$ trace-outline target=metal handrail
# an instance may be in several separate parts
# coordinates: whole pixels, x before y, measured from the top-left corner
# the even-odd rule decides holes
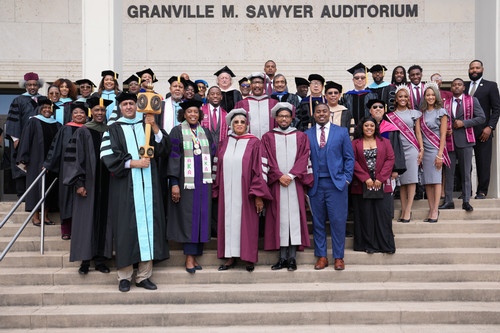
[[[42,205],[45,201],[47,194],[50,192],[57,180],[57,176],[53,181],[47,190],[48,191],[44,191],[45,185],[45,177],[47,172],[44,168],[39,175],[21,197],[16,204],[7,215],[4,219],[0,225],[0,229],[2,227],[17,209],[22,201],[26,195],[34,186],[41,177],[42,181],[42,188],[41,193],[42,197],[38,202],[27,218],[13,237],[7,246],[4,250],[0,255],[0,261],[2,261],[5,256],[18,238],[27,225],[30,220],[41,205],[41,235],[40,250],[40,254],[44,254],[44,241],[45,209],[45,205]]]

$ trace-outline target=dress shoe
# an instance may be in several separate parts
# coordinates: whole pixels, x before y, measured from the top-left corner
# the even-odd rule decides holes
[[[157,288],[157,286],[152,282],[148,279],[142,280],[141,282],[137,283],[136,284],[137,287],[141,287],[146,289],[149,290],[156,290]]]
[[[335,270],[344,270],[345,268],[344,261],[343,259],[335,258],[335,262],[334,267]]]
[[[224,271],[234,267],[236,264],[236,260],[234,260],[230,265],[226,265],[226,264],[221,265],[218,269],[220,271]]]
[[[323,269],[328,266],[328,259],[325,257],[320,257],[314,267],[315,270],[319,270]]]
[[[249,272],[253,272],[255,267],[253,263],[249,264],[246,265],[246,270]]]
[[[365,252],[369,254],[372,254],[378,252],[376,250],[372,249],[366,249]]]
[[[462,205],[462,209],[464,209],[464,210],[469,212],[473,211],[473,207],[471,206],[469,202],[464,202]]]
[[[100,271],[102,273],[109,273],[110,271],[110,270],[107,266],[103,264],[100,264],[96,266],[95,269],[96,270]]]
[[[486,199],[486,195],[483,193],[477,193],[477,196],[476,194],[475,199]]]
[[[464,195],[463,197],[463,194],[459,194],[461,195],[457,198],[459,199],[463,199]]]
[[[454,209],[455,207],[454,203],[452,202],[445,202],[445,203],[437,208],[442,209]]]
[[[191,274],[195,274],[196,273],[196,269],[195,267],[191,268],[185,267],[187,268],[185,268],[187,272]]]
[[[84,275],[88,274],[89,270],[89,266],[87,265],[81,265],[78,271],[78,273]]]
[[[294,258],[290,258],[288,261],[288,271],[293,271],[297,270],[296,259]]]
[[[194,268],[196,270],[202,270],[202,266],[200,265],[195,265]]]
[[[120,280],[119,285],[119,291],[124,292],[128,292],[130,289],[130,281],[123,279],[124,280]]]
[[[282,268],[286,268],[288,267],[288,263],[286,259],[282,258],[280,258],[276,264],[271,267],[272,270],[281,270]]]

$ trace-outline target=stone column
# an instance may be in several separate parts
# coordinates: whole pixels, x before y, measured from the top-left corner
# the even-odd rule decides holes
[[[90,78],[97,86],[101,79],[100,74],[102,70],[113,70],[120,74],[119,83],[123,77],[122,72],[122,14],[122,0],[86,0],[82,2],[82,78]]]

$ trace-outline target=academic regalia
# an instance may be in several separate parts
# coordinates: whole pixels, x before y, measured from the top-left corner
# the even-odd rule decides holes
[[[41,95],[35,95],[33,96],[26,92],[25,93],[15,98],[12,102],[9,109],[6,122],[6,137],[11,140],[12,147],[11,148],[11,170],[13,179],[23,178],[27,175],[16,166],[17,150],[19,149],[14,149],[13,144],[13,138],[20,139],[22,132],[28,121],[31,117],[36,115],[37,100]]]
[[[117,115],[116,111],[117,107],[116,100],[117,95],[114,90],[108,91],[103,89],[100,95],[97,91],[90,96],[93,97],[97,97],[112,101],[112,103],[106,107],[106,120],[108,121],[117,119]],[[114,111],[116,115],[112,115]]]
[[[386,120],[382,120],[379,125],[381,137],[385,138],[389,140],[393,149],[395,159],[393,168],[393,172],[396,172],[401,175],[406,171],[406,163],[403,145],[402,146],[400,135],[398,128]]]
[[[151,132],[150,145],[154,146],[155,158],[151,159],[149,168],[125,168],[126,161],[139,159],[138,150],[145,142],[144,124],[121,117],[109,127],[109,131],[104,134],[101,146],[101,159],[111,173],[110,188],[109,212],[113,228],[114,246],[116,254],[116,264],[118,269],[143,261],[168,259],[169,255],[168,244],[166,238],[166,227],[163,203],[159,181],[159,171],[157,167],[157,157],[167,157],[170,152],[170,141],[167,133],[162,131],[163,138],[159,144],[155,140],[155,135]],[[141,186],[143,178],[145,187]]]
[[[232,109],[234,109],[236,104],[243,99],[240,91],[235,89],[230,89],[228,90],[223,90],[221,89],[222,98],[221,103],[221,107],[229,113]]]
[[[182,101],[177,102],[172,99],[172,97],[168,97],[168,98],[162,101],[162,109],[161,113],[155,116],[155,121],[161,129],[164,129],[168,134],[176,126],[180,124],[177,119],[177,115],[180,109],[181,109],[180,104]]]
[[[378,99],[383,100],[386,104],[387,108],[387,112],[393,112],[394,110],[394,104],[395,98],[396,86],[385,81],[378,85],[374,83],[373,83],[367,88],[371,91],[376,94],[377,94],[378,98]]]
[[[367,102],[372,99],[376,99],[379,97],[374,93],[369,90],[355,91],[357,90],[352,90],[345,93],[341,99],[340,104],[343,105],[350,110],[352,114],[356,125],[362,118],[370,115],[369,110],[367,106]]]
[[[248,128],[250,133],[260,139],[263,135],[277,126],[275,119],[271,117],[271,110],[278,102],[277,100],[269,98],[266,94],[261,96],[249,96],[235,105],[235,109],[242,108],[248,112],[250,119]]]
[[[64,154],[71,138],[76,130],[82,126],[82,124],[78,124],[71,122],[60,128],[53,140],[43,166],[47,169],[59,175],[59,208],[61,220],[67,219],[72,217],[73,203],[72,188],[63,184],[64,176]]]
[[[202,121],[202,126],[209,129],[213,139],[216,147],[218,146],[219,142],[223,141],[227,137],[229,129],[225,121],[227,113],[224,109],[219,106],[217,107],[217,111],[219,114],[219,118],[215,127],[212,111],[211,113],[211,103],[206,103],[208,104],[203,105],[201,109],[204,114],[204,117]]]
[[[309,141],[307,135],[290,126],[285,132],[278,127],[265,134],[262,139],[263,155],[267,160],[262,164],[267,171],[267,183],[274,200],[267,205],[264,241],[264,250],[274,250],[292,245],[298,245],[300,249],[310,246],[310,242],[307,222],[305,202],[305,188],[312,186],[313,178],[309,157],[310,151]],[[288,187],[281,186],[279,180],[285,173],[295,176]],[[286,213],[282,217],[280,213]]]
[[[279,102],[287,102],[291,104],[295,107],[295,110],[297,110],[300,104],[301,99],[297,95],[290,93],[287,92],[283,94],[278,93],[274,92],[270,97],[276,100]],[[295,118],[291,125],[295,126],[298,121]]]
[[[54,111],[54,118],[62,125],[64,125],[72,120],[71,104],[73,101],[72,99],[68,97],[69,98],[61,98],[58,102],[54,103],[60,108]]]
[[[322,103],[326,103],[326,98],[323,96],[316,97],[308,96],[302,99],[296,112],[296,117],[298,120],[297,125],[297,129],[303,132],[309,128],[315,125],[314,117],[313,116],[314,108],[317,104]]]
[[[202,155],[193,155],[194,167],[194,189],[185,189],[185,160],[183,135],[181,124],[173,128],[169,136],[172,144],[172,151],[169,158],[167,174],[170,180],[170,185],[178,185],[180,189],[180,202],[174,203],[171,199],[171,187],[167,196],[167,214],[168,218],[167,231],[167,239],[181,243],[206,243],[210,241],[211,232],[211,216],[212,202],[211,198],[212,192],[212,183],[203,183]],[[208,146],[212,157],[215,152],[212,137],[209,130],[200,126],[199,129],[203,129],[208,142]]]
[[[354,119],[351,112],[345,106],[337,104],[337,107],[329,107],[331,113],[330,118],[330,122],[338,126],[348,128],[351,139],[352,140],[354,134],[354,130],[355,126]],[[315,125],[314,119],[313,124]]]
[[[261,153],[261,142],[253,135],[247,134],[240,136],[231,135],[220,144],[214,163],[216,167],[216,179],[213,188],[213,195],[218,198],[218,220],[217,253],[219,258],[239,257],[243,260],[256,263],[258,258],[259,216],[256,211],[255,202],[255,197],[273,200],[262,174]]]
[[[72,226],[72,236],[70,254],[70,262],[89,260],[98,257],[112,258],[112,231],[111,224],[108,220],[108,205],[109,183],[110,176],[109,172],[100,159],[100,147],[105,126],[94,126],[95,122],[90,122],[76,130],[66,149],[64,157],[64,175],[63,184],[71,188],[73,197]],[[79,187],[85,187],[87,194],[85,198],[75,192]]]
[[[17,158],[17,163],[24,162],[27,166],[26,181],[28,185],[32,184],[41,171],[52,141],[61,126],[61,125],[52,118],[46,118],[41,115],[37,115],[29,119],[24,128],[19,142]],[[32,211],[41,197],[41,181],[39,181],[35,187],[27,195],[25,201],[25,211]],[[47,198],[46,205],[51,209],[57,207],[57,189],[53,189]],[[50,185],[55,177],[51,171],[46,178],[46,190]]]

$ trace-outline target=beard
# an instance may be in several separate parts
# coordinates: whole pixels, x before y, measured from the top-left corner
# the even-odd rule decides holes
[[[481,72],[477,73],[470,73],[468,74],[470,79],[470,80],[475,81],[479,80],[482,77],[483,73],[484,72]]]

